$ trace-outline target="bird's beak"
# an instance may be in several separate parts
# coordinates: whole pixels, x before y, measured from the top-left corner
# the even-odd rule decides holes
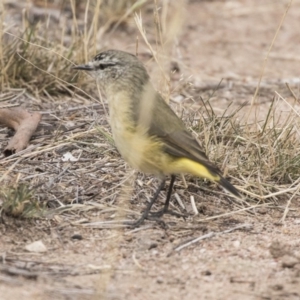
[[[72,69],[78,70],[91,71],[95,69],[91,66],[89,65],[88,65],[80,65],[72,67]]]

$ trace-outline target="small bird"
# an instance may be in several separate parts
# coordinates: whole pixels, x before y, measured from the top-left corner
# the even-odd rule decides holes
[[[211,163],[195,138],[187,129],[182,121],[175,113],[151,84],[149,76],[144,66],[135,55],[120,50],[108,50],[100,53],[86,64],[73,67],[73,69],[87,71],[97,82],[106,95],[109,107],[110,123],[115,144],[122,157],[134,168],[142,172],[158,176],[162,181],[143,214],[133,225],[139,226],[148,216],[151,210],[153,204],[164,187],[167,175],[171,175],[171,181],[163,209],[155,214],[160,217],[167,212],[176,174],[187,173],[219,183],[223,187],[236,197],[241,197],[237,189],[223,177],[218,167]]]

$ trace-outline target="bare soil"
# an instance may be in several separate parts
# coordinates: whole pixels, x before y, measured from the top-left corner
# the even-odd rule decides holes
[[[109,128],[102,105],[77,99],[64,99],[60,104],[25,98],[19,100],[45,112],[44,120],[32,141],[33,149],[9,175],[12,181],[18,176],[37,188],[36,195],[42,202],[47,200],[48,208],[57,208],[57,203],[61,203],[61,210],[41,219],[19,219],[3,214],[0,223],[0,299],[192,299],[300,299],[300,210],[299,199],[293,199],[285,221],[281,222],[287,198],[276,204],[244,210],[226,197],[210,191],[219,189],[214,185],[204,185],[202,181],[187,177],[188,190],[180,180],[175,187],[178,195],[190,211],[190,197],[194,195],[200,215],[183,219],[167,215],[163,217],[164,225],[148,221],[138,229],[116,228],[106,222],[117,218],[137,218],[159,182],[150,176],[138,174],[135,181],[130,168],[125,164],[112,144],[108,143],[105,137],[93,141],[93,132],[88,130],[99,124],[107,133]],[[195,98],[200,95],[205,98],[222,81],[222,86],[211,100],[211,104],[220,113],[232,102],[237,105],[248,101],[248,106],[255,92],[265,56],[289,1],[240,0],[236,1],[191,1],[185,6],[186,16],[174,59],[178,59],[179,72],[183,79],[193,75],[194,88],[190,95]],[[299,69],[300,37],[299,33],[300,1],[294,0],[272,49],[257,102],[259,117],[263,119],[274,96],[274,91],[278,91],[290,101],[293,97],[284,82],[289,82],[299,100]],[[125,28],[121,27],[112,35],[104,35],[103,45],[135,52],[134,23]],[[48,251],[40,252],[28,252],[25,247],[35,241],[42,241]],[[8,158],[1,157],[1,175],[16,161],[17,156]],[[71,152],[74,157],[80,157],[79,161],[73,163],[60,161],[65,152]],[[77,140],[90,144],[87,149],[69,141],[70,133],[78,136]],[[53,149],[45,146],[45,151],[34,154],[35,145],[53,144]],[[63,128],[58,138],[65,138],[66,144],[55,144],[58,130]],[[181,249],[177,248],[200,236],[204,238]],[[0,137],[3,149],[8,138],[3,130]],[[156,204],[156,209],[160,209],[166,193],[162,193],[161,202]],[[197,103],[187,100],[187,104],[192,110]],[[175,87],[170,98],[175,100],[178,91]],[[282,111],[289,109],[285,103],[280,103]],[[176,87],[179,79],[174,76],[172,83]],[[132,197],[127,190],[130,186],[134,186]],[[174,201],[174,209],[179,205]]]

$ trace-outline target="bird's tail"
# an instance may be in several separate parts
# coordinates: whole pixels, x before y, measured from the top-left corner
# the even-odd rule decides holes
[[[203,162],[204,163],[200,163],[187,158],[181,158],[173,161],[169,173],[173,174],[180,173],[190,173],[196,176],[202,177],[218,183],[233,195],[238,198],[242,198],[242,197],[236,188],[227,180],[220,174],[220,170],[216,167],[214,165]]]
[[[220,179],[216,181],[219,183],[219,184],[232,194],[238,198],[242,198],[242,197],[238,190],[227,180],[221,176],[219,174],[220,178]]]

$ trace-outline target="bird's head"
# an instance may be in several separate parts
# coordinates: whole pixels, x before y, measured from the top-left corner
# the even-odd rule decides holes
[[[117,79],[122,78],[126,81],[135,80],[135,77],[140,77],[138,78],[148,80],[148,75],[143,65],[137,58],[135,55],[123,51],[117,50],[108,50],[100,53],[95,56],[91,61],[86,64],[80,65],[73,67],[73,69],[78,70],[83,70],[88,72],[92,77],[96,79],[100,82],[102,86],[109,85],[113,82],[116,82]]]

